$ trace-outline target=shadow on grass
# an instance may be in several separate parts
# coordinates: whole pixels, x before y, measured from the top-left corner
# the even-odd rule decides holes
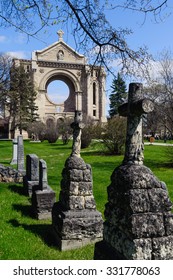
[[[9,165],[10,163],[10,159],[6,159],[8,160],[1,161],[0,164],[3,165],[7,165],[5,164]]]
[[[20,185],[9,185],[8,188],[9,190],[16,193],[20,195],[26,196],[26,195],[23,185],[18,186]]]
[[[15,228],[21,227],[25,230],[32,232],[35,235],[42,239],[45,244],[50,247],[56,247],[57,250],[57,246],[55,242],[53,232],[53,228],[51,224],[44,224],[30,225],[22,223],[19,223],[18,220],[14,219],[12,219],[7,222],[10,224]]]
[[[109,156],[111,155],[109,154],[107,154],[101,151],[91,151],[93,150],[89,151],[81,150],[81,156],[106,156],[104,157]]]
[[[153,160],[147,159],[148,160],[144,160],[144,165],[152,169],[153,168],[169,168],[167,169],[173,168],[173,163],[171,162],[158,162],[157,160]]]
[[[110,171],[110,175],[112,171],[113,172],[115,168],[119,166],[121,164],[118,162],[111,162],[105,161],[107,162],[92,162],[91,167],[94,168],[95,168],[101,172],[104,170],[105,172],[105,170]]]
[[[17,204],[13,204],[12,206],[15,211],[20,212],[21,212],[21,215],[24,216],[29,217],[33,219],[34,219],[34,217],[31,205],[25,205]]]
[[[66,145],[62,143],[47,143],[49,142],[45,143],[44,145],[49,147],[50,148],[54,148],[52,149],[57,148],[58,148],[66,150],[71,150],[72,148],[72,142],[71,142]]]

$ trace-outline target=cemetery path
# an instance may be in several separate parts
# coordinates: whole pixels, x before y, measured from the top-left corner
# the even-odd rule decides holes
[[[156,143],[144,142],[144,145],[150,145],[163,146],[173,146],[173,144],[165,143]]]

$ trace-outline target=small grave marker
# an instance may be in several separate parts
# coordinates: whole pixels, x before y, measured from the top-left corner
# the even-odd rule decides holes
[[[52,208],[55,202],[55,193],[50,187],[48,184],[47,177],[47,166],[46,162],[42,159],[40,159],[39,164],[39,186],[37,189],[33,189],[32,196],[32,207],[34,215],[37,219],[50,219],[52,216]]]
[[[18,145],[17,150],[17,170],[24,175],[25,175],[26,171],[25,169],[24,154],[23,136],[21,135],[20,134],[17,138]]]
[[[17,139],[13,139],[12,143],[13,141],[13,157],[10,164],[13,165],[17,164],[17,152],[18,144]]]

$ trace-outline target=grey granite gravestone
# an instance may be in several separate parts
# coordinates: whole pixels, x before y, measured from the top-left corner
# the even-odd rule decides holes
[[[20,135],[17,138],[18,147],[17,148],[17,170],[24,175],[26,174],[25,166],[24,157],[24,152],[23,137],[24,136]]]
[[[13,165],[17,164],[17,153],[18,143],[17,139],[13,139],[13,157],[10,164]]]
[[[96,259],[103,259],[156,260],[173,259],[173,214],[171,214],[172,204],[167,193],[166,185],[155,177],[151,170],[143,165],[142,121],[142,114],[151,112],[153,109],[153,105],[151,101],[146,99],[141,99],[142,89],[142,84],[132,83],[129,87],[129,92],[128,103],[119,108],[120,115],[128,115],[127,124],[126,151],[123,163],[113,171],[111,178],[111,183],[108,187],[108,202],[105,206],[105,221],[104,226],[103,241],[96,243],[94,257]]]
[[[92,188],[92,174],[90,165],[86,164],[80,156],[81,136],[81,130],[84,126],[82,122],[82,113],[76,110],[74,122],[72,125],[73,129],[73,141],[72,152],[70,156],[65,162],[65,166],[62,172],[61,189],[59,197],[59,201],[54,204],[52,211],[52,224],[53,226],[55,239],[59,249],[63,251],[77,248],[102,239],[103,222],[101,213],[97,211]]]
[[[45,161],[41,159],[40,158],[39,165],[39,189],[43,191],[47,189],[48,185],[47,176],[47,165]]]
[[[39,189],[39,158],[34,154],[28,154],[26,157],[26,174],[23,179],[23,187],[24,185],[25,192],[27,195],[32,196],[32,193],[33,189]]]
[[[47,179],[47,165],[45,161],[41,159],[40,158],[39,165],[39,189],[33,189],[31,202],[32,200],[32,205],[33,213],[36,218],[40,220],[45,219],[50,219],[52,216],[52,208],[55,202],[55,193],[50,187],[48,184]]]

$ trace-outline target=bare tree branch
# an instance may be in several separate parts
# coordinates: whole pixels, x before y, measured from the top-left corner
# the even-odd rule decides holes
[[[0,26],[12,26],[30,36],[37,36],[39,32],[52,25],[57,24],[63,26],[69,24],[77,46],[85,52],[86,50],[90,54],[90,58],[95,62],[99,62],[110,70],[110,61],[121,60],[122,69],[127,73],[138,72],[135,70],[141,67],[146,66],[149,59],[149,56],[145,47],[140,48],[136,51],[128,47],[127,42],[127,38],[132,32],[128,29],[117,28],[116,26],[112,26],[106,17],[106,11],[109,9],[119,9],[117,8],[129,9],[146,14],[152,12],[154,16],[158,16],[164,8],[168,7],[168,1],[140,0],[141,1],[123,0],[118,1],[110,0],[103,1],[101,0],[85,0],[81,1],[73,0],[22,0],[2,0],[0,3]]]

